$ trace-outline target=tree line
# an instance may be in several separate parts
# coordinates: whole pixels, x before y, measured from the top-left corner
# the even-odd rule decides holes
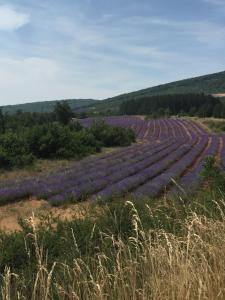
[[[120,114],[126,114],[131,115],[133,114],[150,115],[153,117],[158,117],[176,115],[184,115],[204,117],[208,117],[225,118],[225,105],[218,99],[210,95],[200,94],[177,94],[175,95],[162,95],[146,97],[141,97],[131,100],[123,102],[120,107]]]
[[[102,147],[123,146],[129,145],[136,140],[133,132],[129,129],[114,127],[109,126],[102,121],[95,122],[92,127],[88,129],[81,126],[79,122],[71,122],[71,119],[74,115],[67,102],[57,103],[53,113],[28,113],[18,112],[13,115],[3,114],[0,109],[0,169],[20,168],[31,164],[37,159],[79,159],[85,156],[101,151]]]

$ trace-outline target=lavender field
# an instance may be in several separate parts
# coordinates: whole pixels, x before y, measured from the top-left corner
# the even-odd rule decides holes
[[[69,200],[77,201],[102,199],[107,201],[113,197],[119,197],[124,196],[128,193],[132,193],[137,197],[149,196],[150,197],[157,197],[166,191],[177,192],[177,187],[174,183],[174,180],[185,190],[195,189],[198,185],[200,180],[199,174],[202,168],[206,157],[212,155],[216,157],[220,164],[221,168],[225,169],[225,135],[220,135],[210,134],[196,123],[189,120],[179,119],[168,119],[144,120],[136,116],[123,117],[107,117],[103,119],[110,125],[130,128],[136,133],[137,143],[125,148],[121,148],[109,153],[87,158],[75,164],[71,163],[71,167],[43,175],[27,178],[23,180],[11,181],[2,181],[0,184],[0,203],[6,203],[30,197],[45,199],[54,204],[59,204]],[[88,127],[92,124],[93,119],[89,118],[81,121],[83,126]]]

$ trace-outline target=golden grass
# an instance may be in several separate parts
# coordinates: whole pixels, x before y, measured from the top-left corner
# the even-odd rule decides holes
[[[0,206],[0,231],[8,233],[22,230],[19,220],[22,219],[28,219],[35,215],[35,219],[36,223],[39,223],[39,220],[46,216],[50,215],[54,218],[64,221],[68,221],[76,219],[84,219],[92,214],[92,204],[88,201],[75,204],[68,204],[57,207],[51,206],[47,201],[43,200],[35,200],[37,199],[29,199],[2,206]],[[100,207],[98,212],[101,213]],[[95,213],[97,211],[95,208]]]
[[[215,129],[221,125],[219,124],[221,124],[225,123],[225,119],[219,118],[212,118],[214,117],[206,118],[199,118],[195,117],[194,120],[206,130],[211,133],[214,132]]]
[[[35,223],[32,217],[30,221],[33,229],[32,237],[36,251],[37,271],[33,285],[31,299],[35,300],[44,299],[89,299],[93,300],[118,299],[131,300],[152,299],[156,300],[179,299],[225,299],[225,217],[221,211],[221,221],[215,221],[193,214],[183,222],[183,236],[178,237],[163,230],[152,230],[147,232],[143,231],[141,221],[135,208],[131,202],[126,204],[133,207],[133,221],[134,235],[125,243],[121,238],[102,233],[102,237],[114,250],[114,256],[113,260],[104,253],[98,253],[95,257],[91,257],[85,260],[76,257],[71,265],[55,262],[51,267],[47,268],[47,256],[38,240]],[[23,299],[23,289],[19,283],[27,284],[17,275],[12,273],[7,267],[3,276],[3,284],[1,288],[2,299],[11,299],[10,294],[15,288],[17,297],[12,299]],[[74,253],[79,253],[76,244],[76,238],[74,235]],[[63,276],[57,278],[56,273],[60,272]]]

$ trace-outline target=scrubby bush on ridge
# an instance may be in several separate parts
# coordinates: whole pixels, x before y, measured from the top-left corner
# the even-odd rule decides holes
[[[69,159],[73,158],[78,159],[90,154],[92,154],[100,151],[102,147],[123,146],[127,146],[136,140],[134,134],[130,129],[111,127],[105,124],[95,124],[93,128],[88,129],[82,128],[81,124],[70,124],[69,126],[61,125],[57,123],[48,123],[50,124],[36,125],[29,127],[22,128],[16,132],[9,130],[5,131],[5,133],[0,135],[0,168],[11,168],[15,167],[19,168],[33,163],[35,158],[48,159]]]
[[[108,125],[103,121],[99,120],[94,122],[90,129],[90,133],[94,135],[96,139],[102,142],[103,146],[107,147],[116,146],[127,146],[131,144],[131,142],[135,142],[135,135],[133,131],[131,129],[127,128],[116,127],[112,127]]]

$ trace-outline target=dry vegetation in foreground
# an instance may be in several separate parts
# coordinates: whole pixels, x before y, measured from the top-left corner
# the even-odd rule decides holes
[[[221,119],[210,117],[212,118],[193,118],[208,131],[212,133],[213,132],[215,132],[220,133],[225,132],[225,119]]]
[[[191,208],[180,198],[180,204],[174,204],[165,198],[163,203],[150,207],[150,201],[137,204],[128,201],[124,204],[119,203],[102,207],[102,215],[94,219],[90,217],[53,226],[50,219],[45,219],[42,224],[37,225],[33,217],[27,222],[22,234],[24,241],[24,252],[20,254],[25,261],[21,263],[23,267],[10,267],[5,265],[2,276],[1,293],[2,299],[31,299],[35,300],[44,299],[125,299],[211,299],[225,299],[225,293],[225,250],[225,207],[224,198],[219,202],[212,201],[213,217],[208,206],[202,207],[202,203],[196,203],[198,209]],[[1,245],[6,241],[1,238]],[[19,232],[17,238],[21,235]],[[14,235],[14,244],[16,240]]]
[[[55,207],[51,206],[48,202],[44,200],[29,199],[1,206],[0,207],[0,231],[10,233],[23,230],[20,224],[20,220],[30,219],[34,214],[36,225],[40,219],[49,215],[50,215],[61,220],[66,220],[68,221],[74,219],[74,218],[81,219],[88,216],[91,212],[91,202],[85,202],[74,204],[66,204],[62,206]]]

